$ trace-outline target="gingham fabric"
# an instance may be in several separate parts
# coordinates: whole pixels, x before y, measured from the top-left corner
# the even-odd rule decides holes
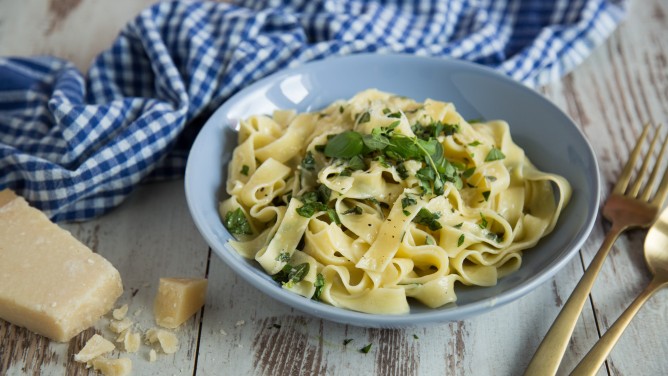
[[[99,55],[85,76],[68,62],[54,58],[0,58],[0,189],[11,187],[56,221],[92,219],[119,204],[142,181],[182,176],[190,143],[207,115],[243,87],[277,70],[330,56],[367,52],[400,53],[458,58],[490,66],[532,87],[556,80],[578,64],[611,33],[624,14],[624,0],[528,1],[506,0],[373,0],[239,0],[232,4],[208,2],[162,2],[146,10],[124,28],[111,47]]]

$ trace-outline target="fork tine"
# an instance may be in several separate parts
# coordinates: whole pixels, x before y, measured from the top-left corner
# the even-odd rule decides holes
[[[645,155],[641,166],[636,177],[635,181],[632,186],[630,190],[627,194],[630,197],[636,197],[638,194],[643,183],[643,177],[647,170],[654,151],[654,149],[658,140],[658,131],[657,131]],[[645,190],[646,191],[651,191],[651,186],[648,184],[653,182],[649,181]]]
[[[661,208],[663,204],[668,196],[668,166],[666,166],[663,177],[655,196],[651,202],[651,204]],[[664,160],[664,155],[667,151],[668,139],[668,135],[667,135],[658,158],[657,161],[657,165]],[[654,167],[657,168],[657,166]]]
[[[642,194],[642,200],[648,201],[652,193],[654,186],[654,184],[659,174],[665,154],[668,148],[668,136],[666,136],[664,140],[659,153],[656,160],[652,173],[644,191]],[[667,182],[663,181],[658,189],[656,195],[660,197],[663,190],[667,190],[666,186]],[[657,129],[657,134],[655,140],[659,138],[658,134],[661,128],[661,124]],[[664,174],[664,181],[665,179],[665,173],[668,173],[668,168]]]
[[[643,142],[647,135],[649,128],[650,124],[648,122],[644,128],[641,134],[636,141],[636,145],[632,152],[626,165],[625,165],[617,183],[614,188],[613,193],[618,194],[623,194],[626,189],[628,185],[633,168],[638,157],[642,149]]]

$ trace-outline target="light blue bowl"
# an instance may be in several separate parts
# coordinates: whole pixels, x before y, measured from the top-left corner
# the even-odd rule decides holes
[[[599,203],[600,182],[597,162],[589,144],[572,120],[544,97],[517,82],[490,69],[470,63],[446,59],[398,55],[381,55],[365,54],[319,61],[276,73],[253,84],[232,97],[213,114],[199,134],[192,148],[186,168],[185,185],[187,201],[196,226],[216,254],[245,280],[266,294],[305,313],[333,321],[367,327],[397,327],[464,319],[516,300],[549,279],[575,255],[592,229]],[[504,119],[509,123],[512,137],[538,168],[564,176],[573,186],[573,197],[563,213],[553,233],[541,240],[537,246],[524,252],[523,264],[517,272],[501,279],[496,286],[483,288],[456,286],[458,301],[434,310],[412,302],[410,315],[382,315],[361,313],[337,308],[305,298],[284,290],[267,275],[254,260],[243,259],[226,244],[231,236],[221,222],[217,210],[218,202],[224,197],[227,166],[237,141],[235,127],[239,120],[253,114],[269,114],[275,109],[293,108],[301,112],[317,110],[338,99],[346,99],[367,88],[376,88],[422,101],[429,98],[452,102],[464,118]]]

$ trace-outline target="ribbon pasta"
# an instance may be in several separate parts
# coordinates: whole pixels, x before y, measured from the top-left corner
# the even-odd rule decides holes
[[[238,144],[229,167],[226,190],[230,197],[220,203],[219,211],[225,225],[235,237],[232,246],[244,257],[253,258],[287,290],[343,308],[376,314],[401,314],[409,312],[408,297],[434,308],[456,301],[455,284],[490,286],[521,266],[523,250],[530,248],[553,229],[571,194],[571,187],[563,177],[539,171],[512,140],[507,122],[501,121],[478,123],[465,121],[452,104],[428,99],[423,103],[370,88],[347,101],[338,101],[319,112],[297,114],[293,111],[277,110],[272,116],[257,115],[241,121]]]

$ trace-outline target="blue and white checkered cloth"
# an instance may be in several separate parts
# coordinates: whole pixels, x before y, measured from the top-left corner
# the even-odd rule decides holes
[[[53,58],[0,58],[0,188],[13,188],[56,221],[92,219],[119,204],[142,181],[182,176],[190,143],[206,116],[242,87],[277,70],[330,56],[367,52],[447,56],[487,65],[533,87],[559,78],[578,64],[613,31],[625,13],[625,0],[524,1],[514,0],[246,0],[238,0],[233,4],[206,2],[162,2],[146,10],[124,28],[111,47],[97,57],[85,77],[69,62]]]

